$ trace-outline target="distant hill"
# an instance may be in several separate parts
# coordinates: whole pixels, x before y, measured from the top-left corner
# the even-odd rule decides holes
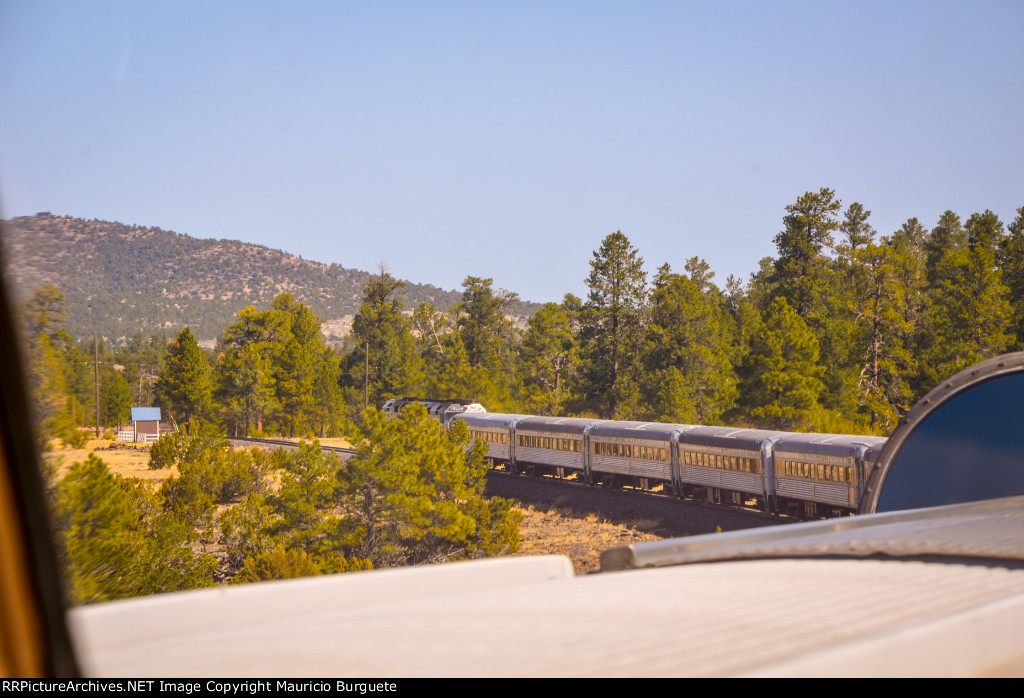
[[[266,308],[276,295],[287,291],[306,304],[325,322],[324,332],[329,339],[340,340],[350,329],[351,321],[360,306],[368,272],[311,261],[259,245],[228,240],[199,239],[154,227],[131,226],[118,223],[41,214],[3,222],[3,244],[8,268],[3,271],[18,298],[28,297],[40,285],[53,282],[67,295],[68,331],[78,339],[93,334],[88,311],[91,303],[98,334],[117,344],[140,330],[147,336],[164,330],[171,336],[187,324],[202,343],[209,345],[246,305]],[[458,301],[462,294],[428,285],[408,284],[404,290],[407,310],[425,301],[443,309]],[[515,312],[521,321],[540,306],[524,302]]]

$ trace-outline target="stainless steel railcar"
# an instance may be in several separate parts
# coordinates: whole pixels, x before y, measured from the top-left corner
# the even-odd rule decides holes
[[[467,423],[472,437],[488,444],[487,458],[510,472],[578,479],[594,485],[627,486],[648,490],[661,486],[664,492],[696,500],[740,506],[754,506],[765,511],[805,518],[845,515],[856,511],[863,495],[865,482],[886,440],[882,437],[793,433],[741,428],[483,413],[460,413],[453,417]]]
[[[676,491],[682,495],[715,503],[726,503],[743,506],[750,497],[756,498],[758,507],[769,511],[774,508],[771,498],[772,444],[788,434],[781,432],[731,427],[703,426],[680,433],[678,440],[679,460],[676,481]]]
[[[887,440],[883,437],[819,434],[787,434],[774,444],[774,475],[772,482],[776,509],[780,512],[811,518],[824,515],[837,516],[856,512],[860,504],[867,478]]]
[[[677,437],[681,432],[696,428],[690,425],[618,421],[604,421],[589,427],[590,481],[596,484],[620,485],[627,484],[647,490],[660,485],[670,490],[675,480],[676,449]]]
[[[516,424],[516,467],[525,469],[529,474],[540,475],[549,474],[558,477],[573,477],[590,482],[590,431],[594,426],[605,423],[601,420],[581,418],[543,417],[534,416],[525,418]]]
[[[485,457],[494,465],[503,465],[507,468],[514,471],[516,466],[515,449],[516,424],[529,416],[523,415],[478,412],[463,412],[455,415],[455,418],[466,423],[472,440],[481,440],[488,445],[488,451]]]

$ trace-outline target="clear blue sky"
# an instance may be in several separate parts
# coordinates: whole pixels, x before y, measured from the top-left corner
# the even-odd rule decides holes
[[[990,208],[1008,223],[1024,199],[1024,1],[1008,2],[525,2],[108,2],[0,0],[0,209],[4,218],[42,211],[162,227],[199,237],[220,237],[261,243],[321,261],[370,270],[383,260],[396,276],[456,289],[466,275],[484,276],[532,301],[559,300],[566,291],[582,295],[590,257],[604,236],[621,228],[653,269],[666,261],[679,271],[689,256],[705,257],[721,284],[730,273],[746,278],[773,249],[785,207],[806,191],[830,186],[844,202],[865,204],[879,233],[888,234],[913,215],[930,228],[946,208],[963,216]]]

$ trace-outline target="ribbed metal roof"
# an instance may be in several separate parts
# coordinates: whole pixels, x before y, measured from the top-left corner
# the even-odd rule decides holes
[[[761,529],[642,543],[610,549],[601,554],[602,571],[739,559],[795,557],[864,556],[967,558],[1024,563],[1024,496],[971,503],[861,516]]]
[[[678,432],[694,429],[694,425],[689,425],[658,423],[627,421],[608,421],[597,424],[589,430],[592,437],[612,437],[659,441],[671,441]]]
[[[757,450],[767,442],[774,441],[788,434],[787,433],[765,430],[736,428],[732,427],[701,426],[683,433],[679,437],[680,444],[691,444],[705,446],[715,446],[729,448],[745,448]]]
[[[777,454],[789,452],[843,457],[862,453],[873,448],[880,451],[886,441],[886,437],[849,435],[802,433],[787,434],[773,445],[773,452]]]
[[[588,426],[601,423],[606,420],[595,419],[558,417],[528,417],[517,424],[517,431],[533,431],[547,433],[582,434]]]

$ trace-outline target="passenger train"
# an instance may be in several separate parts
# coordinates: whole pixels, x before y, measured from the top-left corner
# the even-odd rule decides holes
[[[492,413],[470,401],[399,398],[386,402],[383,410],[392,416],[413,401],[425,404],[433,415],[446,425],[457,419],[466,424],[473,439],[483,441],[488,447],[487,457],[493,467],[515,474],[571,479],[596,486],[629,487],[708,503],[755,507],[766,512],[800,518],[817,518],[849,515],[858,511],[869,475],[886,442],[884,437],[794,433],[756,429]]]

